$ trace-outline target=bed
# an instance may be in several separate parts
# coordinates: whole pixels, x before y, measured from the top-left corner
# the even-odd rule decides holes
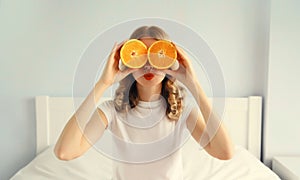
[[[210,156],[205,150],[199,148],[199,146],[192,137],[186,142],[182,148],[183,154],[184,180],[217,179],[279,179],[279,177],[260,161],[261,151],[261,135],[262,97],[258,96],[225,98],[225,112],[223,118],[225,124],[235,144],[235,154],[231,160],[219,160]],[[56,158],[53,152],[54,145],[69,118],[74,113],[74,99],[71,97],[60,97],[38,96],[35,97],[36,109],[36,156],[33,160],[20,170],[11,178],[12,180],[43,179],[87,179],[91,180],[96,179],[107,180],[111,179],[112,173],[112,160],[103,155],[93,148],[91,148],[83,155],[70,161],[62,161]],[[103,97],[99,103],[109,99]],[[76,98],[81,102],[82,98]]]

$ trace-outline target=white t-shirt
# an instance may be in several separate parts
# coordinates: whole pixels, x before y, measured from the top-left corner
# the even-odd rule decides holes
[[[191,111],[195,103],[189,101],[189,103],[184,102],[184,107],[181,115],[178,121],[170,121],[166,115],[166,108],[167,106],[165,101],[162,97],[158,100],[148,102],[144,101],[139,101],[138,105],[125,114],[120,113],[116,111],[112,100],[105,101],[98,106],[104,113],[108,121],[108,129],[115,138],[114,139],[115,151],[113,157],[118,160],[113,162],[113,179],[120,180],[170,180],[182,180],[183,178],[182,156],[180,147],[184,142],[184,136],[187,137],[189,132],[186,127],[186,119]]]

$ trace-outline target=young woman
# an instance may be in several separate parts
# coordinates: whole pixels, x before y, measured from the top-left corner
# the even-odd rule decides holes
[[[57,157],[62,160],[70,160],[82,155],[101,138],[105,130],[109,130],[123,142],[140,143],[144,144],[158,142],[179,129],[175,128],[184,122],[184,127],[188,129],[194,139],[212,156],[222,160],[230,159],[233,155],[233,145],[223,124],[220,123],[218,116],[213,110],[196,76],[195,72],[187,55],[182,49],[176,46],[177,52],[177,59],[180,65],[178,70],[158,70],[153,68],[147,63],[143,68],[135,69],[126,68],[123,72],[119,70],[118,65],[120,57],[119,52],[124,42],[115,45],[108,59],[103,72],[100,78],[93,89],[80,106],[66,125],[57,142],[54,150]],[[158,146],[150,146],[142,151],[136,151],[132,148],[127,146],[121,146],[116,156],[122,160],[115,163],[113,177],[117,179],[183,179],[181,156],[181,152],[174,146],[171,148],[166,148],[169,154],[162,150],[164,145],[163,143]],[[155,26],[144,26],[135,30],[129,39],[139,39],[149,48],[151,44],[160,39],[168,39],[168,35],[160,28]],[[119,86],[115,93],[114,100],[106,101],[102,103],[97,107],[95,106],[100,100],[105,90],[118,81]],[[178,85],[176,81],[180,81],[191,93],[196,103],[192,103],[185,101],[184,88]],[[217,128],[216,132],[212,134],[205,131],[208,120],[213,120]],[[173,133],[173,140],[178,142],[180,138]],[[166,141],[166,146],[171,146]],[[147,74],[151,73],[151,79]],[[172,148],[177,150],[172,152]]]

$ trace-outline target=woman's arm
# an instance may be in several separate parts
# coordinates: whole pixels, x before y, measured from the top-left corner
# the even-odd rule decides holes
[[[70,160],[75,158],[81,155],[89,149],[95,141],[101,137],[107,125],[107,120],[102,111],[98,109],[96,105],[99,101],[104,92],[107,88],[109,87],[100,81],[99,80],[93,89],[77,110],[70,119],[63,130],[55,146],[54,150],[55,154],[59,159],[64,160]],[[84,128],[84,133],[82,132]]]
[[[55,154],[59,159],[64,160],[70,160],[75,158],[81,155],[89,149],[102,135],[107,126],[108,122],[104,114],[101,110],[96,107],[105,90],[113,84],[121,80],[131,73],[137,70],[135,69],[127,69],[121,72],[118,67],[119,57],[119,51],[124,42],[119,44],[115,44],[106,63],[104,70],[99,80],[83,102],[78,109],[69,120],[61,134],[55,146],[54,150]]]
[[[200,84],[198,80],[195,72],[187,54],[184,51],[184,50],[176,46],[177,50],[177,59],[180,65],[178,70],[175,71],[171,70],[164,70],[164,72],[174,77],[188,88],[194,97],[198,105],[198,108],[194,109],[189,116],[187,120],[187,126],[192,134],[193,138],[202,146],[203,146],[208,153],[213,156],[220,159],[230,159],[233,154],[233,144],[223,124],[218,115],[213,109],[210,104],[208,99]],[[201,113],[197,112],[200,107]]]
[[[190,89],[198,105],[198,109],[200,106],[201,113],[198,113],[197,109],[193,110],[187,120],[187,126],[190,131],[194,139],[211,155],[219,159],[223,160],[227,160],[232,158],[234,152],[233,144],[226,129],[223,124],[216,112],[214,112],[207,97],[204,92],[198,81],[194,81],[192,86],[190,84],[191,89]]]

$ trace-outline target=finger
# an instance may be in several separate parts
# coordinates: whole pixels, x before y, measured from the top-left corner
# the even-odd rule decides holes
[[[174,43],[173,42],[171,43],[175,46],[177,53],[177,59],[180,63],[182,61],[183,57],[183,50],[178,46]]]
[[[179,56],[178,60],[181,61],[185,60],[184,59],[184,55],[183,51],[180,47],[176,47],[178,58]]]
[[[161,71],[172,76],[176,75],[175,74],[173,70],[165,69]]]
[[[115,42],[113,48],[111,52],[115,52],[119,50],[125,42],[127,40],[124,40],[120,43]]]
[[[177,55],[182,56],[185,54],[183,49],[180,47],[175,45],[175,47],[177,51]]]
[[[126,77],[127,75],[132,73],[140,69],[136,68],[127,68],[129,69],[125,69],[123,72]]]
[[[117,49],[117,42],[115,42],[112,49],[110,53],[110,57],[114,57],[114,55]]]
[[[125,66],[121,60],[119,60],[119,62],[118,66],[120,71],[124,71],[127,67]]]
[[[178,56],[179,56],[178,60],[180,64],[181,64],[186,68],[190,67],[191,65],[190,61],[187,54],[182,48],[178,47],[177,48]]]
[[[116,41],[113,46],[113,48],[111,52],[113,52],[117,49],[118,45]]]
[[[182,55],[186,55],[186,53],[181,47],[177,46],[176,47],[176,48],[179,54]]]
[[[125,78],[127,76],[131,73],[132,73],[138,70],[139,69],[127,69],[123,71],[118,71],[116,75],[115,76],[114,82],[118,82]]]
[[[137,68],[126,68],[126,69],[122,71],[118,71],[120,72],[118,73],[120,77],[125,77],[134,72],[138,70]]]
[[[113,59],[112,61],[113,58],[111,57],[114,57],[114,53],[115,53],[117,47],[117,43],[115,42],[109,56],[108,61],[110,65],[114,63]]]
[[[129,40],[127,39],[124,40],[118,44],[118,47],[124,46],[122,45],[127,41]]]
[[[170,67],[172,71],[173,70],[177,70],[179,67],[179,63],[177,59],[174,64]]]
[[[118,44],[117,45],[116,49],[114,53],[115,53],[114,58],[117,60],[121,59],[120,58],[120,51],[122,47],[127,40],[124,40]]]
[[[120,51],[121,48],[127,40],[128,39],[124,40],[117,45],[117,51]]]

